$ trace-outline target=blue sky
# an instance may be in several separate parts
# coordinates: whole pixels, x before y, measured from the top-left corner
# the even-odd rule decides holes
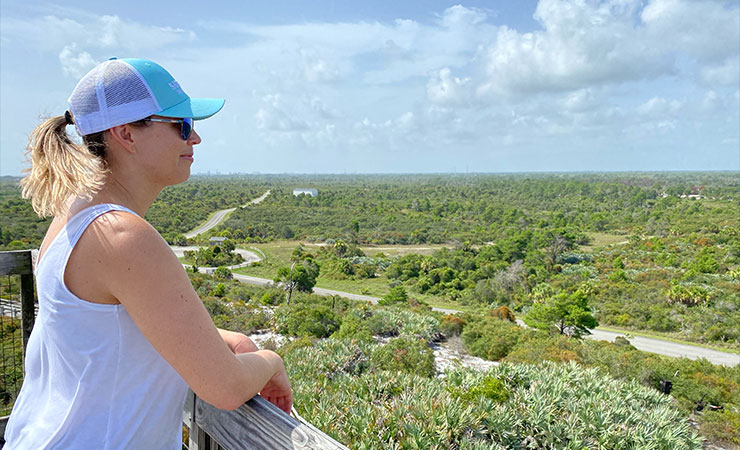
[[[3,0],[0,4],[0,175],[19,175],[25,166],[23,153],[28,134],[43,116],[63,114],[71,88],[88,69],[111,56],[154,59],[168,69],[191,96],[227,98],[223,112],[196,125],[204,141],[196,149],[193,173],[345,173],[686,170],[740,170],[740,1],[688,0],[572,0],[447,2],[438,0],[361,2],[331,1],[115,2],[84,1],[59,3]]]

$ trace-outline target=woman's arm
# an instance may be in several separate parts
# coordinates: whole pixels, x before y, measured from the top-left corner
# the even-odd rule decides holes
[[[102,287],[123,305],[142,333],[162,356],[183,378],[199,397],[221,409],[235,409],[262,390],[267,398],[288,413],[292,404],[292,393],[282,360],[275,352],[260,350],[236,355],[229,346],[223,336],[216,328],[177,258],[158,233],[141,218],[122,212],[111,212],[96,219],[84,233],[74,251],[79,253],[78,261],[86,261],[90,282]],[[248,349],[251,342],[241,341],[236,350]]]

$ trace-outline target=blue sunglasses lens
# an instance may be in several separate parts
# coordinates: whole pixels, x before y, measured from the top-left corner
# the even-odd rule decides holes
[[[191,118],[184,118],[182,119],[181,128],[181,136],[183,140],[188,140],[192,132],[193,128],[193,119]]]

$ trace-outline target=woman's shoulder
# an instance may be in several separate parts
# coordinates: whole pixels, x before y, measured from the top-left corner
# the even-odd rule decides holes
[[[167,246],[165,241],[152,225],[142,218],[129,210],[112,209],[95,218],[89,226],[89,230],[102,244],[111,246],[111,250],[118,252],[140,251],[147,246],[154,245],[161,248]]]
[[[121,300],[117,294],[122,285],[136,284],[135,279],[140,282],[148,277],[155,277],[162,267],[180,265],[174,254],[156,230],[141,217],[125,210],[112,209],[97,215],[90,223],[81,236],[70,255],[65,274],[65,281],[69,289],[81,298],[98,303],[117,303]],[[90,274],[96,274],[91,279]]]

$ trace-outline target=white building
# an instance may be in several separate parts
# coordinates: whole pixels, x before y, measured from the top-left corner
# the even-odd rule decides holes
[[[297,188],[293,190],[293,195],[296,196],[301,195],[299,194],[312,195],[310,196],[315,197],[318,195],[318,191],[316,189],[308,188]]]

